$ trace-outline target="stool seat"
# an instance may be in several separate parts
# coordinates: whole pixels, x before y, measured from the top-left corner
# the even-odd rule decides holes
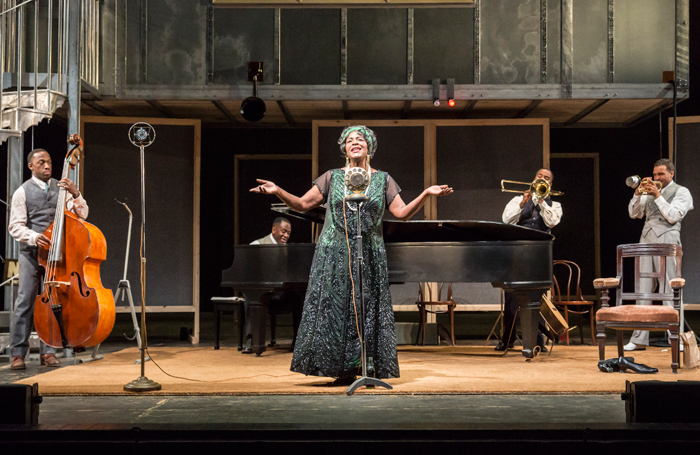
[[[623,305],[614,307],[602,308],[595,314],[598,321],[617,322],[626,322],[643,320],[649,322],[679,322],[679,312],[670,306],[648,305]]]
[[[220,334],[220,319],[222,311],[231,311],[238,313],[239,327],[239,332],[238,351],[243,350],[243,335],[245,324],[245,311],[244,307],[245,303],[245,298],[233,296],[235,297],[212,297],[211,301],[213,305],[215,314],[215,342],[214,349],[217,350],[221,347],[219,346]]]

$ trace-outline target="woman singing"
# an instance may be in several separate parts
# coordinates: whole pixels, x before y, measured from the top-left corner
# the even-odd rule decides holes
[[[407,220],[417,213],[429,196],[444,196],[454,191],[446,185],[437,185],[427,188],[415,199],[407,204],[401,199],[399,186],[387,173],[370,167],[370,160],[377,150],[377,140],[373,131],[364,126],[351,126],[343,130],[338,143],[346,164],[344,168],[329,170],[318,178],[308,192],[301,197],[291,195],[272,182],[258,179],[259,185],[249,191],[275,195],[294,211],[305,212],[325,203],[327,207],[324,227],[318,241],[311,269],[301,322],[295,344],[291,370],[299,373],[337,378],[336,385],[350,384],[359,372],[361,347],[356,316],[359,312],[360,299],[353,299],[353,287],[359,290],[359,278],[355,259],[356,245],[357,215],[361,217],[364,265],[363,284],[366,315],[364,325],[368,362],[374,368],[368,374],[381,379],[399,377],[393,309],[389,289],[386,254],[381,229],[381,222],[386,207],[398,219]],[[354,166],[366,169],[370,177],[369,185],[365,191],[369,201],[362,204],[358,212],[355,202],[345,202],[343,198],[351,193],[344,184],[345,172]]]

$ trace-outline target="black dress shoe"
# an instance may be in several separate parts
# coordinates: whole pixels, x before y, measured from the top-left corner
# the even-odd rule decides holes
[[[347,377],[344,377],[335,379],[331,384],[331,386],[349,386],[353,384],[355,382],[356,378],[355,376],[351,376]]]
[[[501,352],[506,351],[506,344],[500,341],[494,349],[495,351],[499,351]],[[507,349],[513,349],[514,347],[514,343],[510,343],[509,345],[508,343]]]
[[[612,359],[602,360],[598,362],[598,367],[601,372],[611,373],[620,371],[619,362],[619,358],[610,358]],[[634,362],[634,357],[623,357],[628,362]]]
[[[639,374],[650,374],[657,373],[658,369],[650,367],[644,364],[640,364],[628,361],[626,357],[619,357],[618,362],[620,372],[624,372],[629,370]]]
[[[244,347],[241,352],[243,354],[251,354],[253,353],[252,346],[252,339],[250,338],[248,338]]]

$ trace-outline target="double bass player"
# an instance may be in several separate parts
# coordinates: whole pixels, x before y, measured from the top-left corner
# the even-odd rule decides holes
[[[43,149],[35,149],[30,152],[27,158],[28,166],[32,173],[32,177],[21,185],[12,196],[11,211],[8,229],[11,236],[20,243],[19,266],[19,289],[11,322],[10,339],[11,369],[18,370],[26,368],[24,360],[29,348],[28,342],[33,322],[34,304],[43,275],[43,268],[39,265],[37,257],[37,247],[48,247],[51,241],[43,233],[54,219],[60,187],[67,191],[66,208],[83,220],[88,216],[88,205],[73,182],[66,178],[59,181],[52,178],[52,162],[49,153]],[[40,348],[41,365],[52,367],[59,367],[60,363],[55,354],[55,348],[48,346],[42,340]]]

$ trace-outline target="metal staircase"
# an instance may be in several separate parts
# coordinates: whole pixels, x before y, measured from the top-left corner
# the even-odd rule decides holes
[[[99,70],[99,0],[0,0],[0,85],[2,92],[0,98],[0,144],[11,137],[20,137],[24,131],[46,119],[51,119],[53,115],[67,100],[69,72],[68,58],[70,21],[68,9],[69,1],[80,2],[80,19],[79,24],[80,58],[77,70],[82,85],[91,91],[98,92]]]

